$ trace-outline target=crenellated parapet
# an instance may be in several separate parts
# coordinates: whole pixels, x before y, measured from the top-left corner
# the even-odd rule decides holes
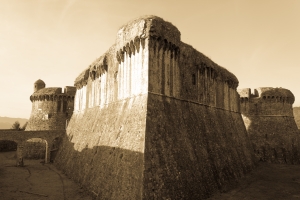
[[[172,60],[174,56],[175,61],[176,60],[179,58],[180,52],[180,48],[177,43],[177,45],[171,42],[170,42],[166,39],[159,36],[158,38],[156,35],[150,37],[149,47],[155,50],[154,53],[158,53],[161,49],[164,52],[169,51],[170,57]]]
[[[30,97],[30,99],[32,102],[37,101],[62,101],[60,100],[67,101],[73,101],[76,91],[72,93],[62,93],[62,88],[46,88],[42,89],[37,92],[33,93]]]
[[[81,111],[96,106],[103,106],[106,104],[149,92],[153,94],[168,96],[168,97],[186,100],[201,104],[232,111],[239,112],[238,106],[239,98],[236,89],[239,83],[235,75],[231,73],[226,69],[220,66],[191,46],[186,44],[181,41],[181,33],[174,25],[156,16],[146,16],[134,20],[121,27],[117,33],[116,42],[108,51],[96,60],[76,78],[75,85],[78,91],[75,100],[75,111]]]
[[[272,115],[285,116],[289,116],[293,117],[292,104],[294,103],[295,99],[294,95],[290,90],[282,88],[262,87],[254,89],[252,93],[250,88],[240,89],[238,90],[240,97],[241,113],[245,115]]]
[[[294,119],[292,105],[296,99],[290,90],[282,88],[262,87],[254,89],[251,93],[251,88],[247,88],[238,90],[240,97],[240,108],[246,129],[251,140],[255,155],[257,160],[275,163],[279,163],[298,164],[299,162],[300,143],[299,132]]]
[[[135,53],[140,53],[140,48],[145,48],[145,39],[147,38],[139,38],[137,35],[135,38],[126,44],[116,52],[116,60],[117,58],[119,65],[122,62],[124,62],[125,56],[126,55],[128,55],[130,57],[133,55],[137,54]]]

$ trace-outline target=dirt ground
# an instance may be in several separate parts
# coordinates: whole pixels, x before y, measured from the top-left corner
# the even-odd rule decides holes
[[[16,163],[15,152],[0,152],[0,199],[3,200],[72,200],[92,200],[93,198],[89,195],[75,183],[69,179],[63,174],[59,171],[51,164],[44,164],[40,162],[43,160],[24,160],[24,167],[15,167]]]
[[[14,157],[15,152],[0,152],[0,199],[3,200],[64,200],[90,200],[94,199],[90,196],[82,189],[58,170],[51,164],[43,164],[39,162],[42,160],[24,160],[25,167],[15,167],[16,161]],[[217,194],[210,198],[210,200],[281,200],[300,200],[300,165],[284,165],[264,163],[259,163],[258,167],[252,172],[240,180],[236,188],[224,193]]]
[[[231,190],[227,193],[217,194],[208,200],[300,200],[300,165],[287,165],[281,164],[259,163],[258,167],[249,174],[240,180],[236,188]]]

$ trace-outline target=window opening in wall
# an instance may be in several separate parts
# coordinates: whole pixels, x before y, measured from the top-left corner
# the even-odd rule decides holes
[[[195,85],[196,85],[196,75],[194,73],[192,76],[192,84]]]
[[[92,80],[95,80],[96,76],[96,72],[94,71],[92,71]]]
[[[61,101],[59,101],[61,100],[57,101],[57,112],[60,112],[61,110]]]
[[[67,110],[67,101],[63,101],[63,112],[66,112]]]

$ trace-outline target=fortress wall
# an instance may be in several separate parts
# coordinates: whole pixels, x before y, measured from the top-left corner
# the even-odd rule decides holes
[[[102,56],[93,63],[90,66],[75,82],[77,86],[77,91],[75,99],[75,110],[67,128],[67,135],[64,139],[61,146],[58,151],[55,160],[55,165],[64,171],[67,175],[90,191],[100,199],[141,199],[143,185],[142,180],[144,165],[144,148],[148,82],[148,40],[145,38],[134,38],[121,46],[118,44],[114,45]]]
[[[218,190],[223,190],[235,184],[237,180],[252,169],[254,164],[251,144],[239,111],[239,96],[235,87],[225,80],[224,75],[212,67],[207,66],[212,64],[189,46],[183,43],[176,45],[163,38],[151,37],[149,43],[149,91],[148,95],[146,128],[144,186],[143,199],[150,199],[164,198],[169,199],[205,199]]]
[[[246,119],[248,123],[248,133],[253,145],[254,152],[257,160],[275,163],[296,164],[300,164],[300,142],[299,131],[293,117],[275,116],[250,116]]]
[[[58,130],[65,129],[66,123],[66,113],[62,113],[63,105],[63,101],[57,101],[45,100],[41,101],[40,100],[36,101],[32,101],[32,110],[31,115],[26,128],[26,131],[39,130]]]
[[[109,51],[97,60],[87,70],[91,72],[95,70],[95,66],[100,65],[96,62],[105,62],[106,69],[97,76],[93,78],[90,76],[86,78],[85,82],[78,86],[75,98],[74,110],[84,112],[86,108],[91,108],[97,106],[103,107],[105,105],[113,102],[147,93],[148,83],[148,48],[144,46],[148,45],[148,40],[142,39],[134,42],[136,46],[130,49],[126,46],[118,51],[116,52],[115,46],[111,47]],[[118,57],[118,62],[116,57]]]
[[[292,104],[289,103],[284,101],[280,101],[275,99],[269,99],[255,98],[250,99],[252,100],[242,99],[240,104],[241,106],[241,112],[243,113],[247,113],[247,115],[258,115],[256,114],[263,115],[269,115],[288,116],[293,117],[293,113]]]
[[[293,116],[292,105],[294,101],[294,96],[289,90],[281,88],[261,88],[255,89],[252,95],[249,88],[239,90],[240,96],[240,104],[242,116],[249,136],[251,140],[255,155],[257,160],[275,163],[281,163],[296,164],[300,163],[300,134]]]
[[[142,39],[140,40],[136,40],[134,46],[132,41],[120,50],[119,53],[121,57],[118,66],[118,70],[116,76],[118,84],[117,86],[118,94],[116,98],[118,100],[134,96],[141,94],[145,94],[147,92],[148,84],[148,58],[149,60],[147,44],[148,46],[148,40]],[[129,46],[131,43],[133,47],[129,48]]]
[[[211,63],[208,62],[205,57],[190,46],[183,43],[174,44],[170,42],[162,37],[150,37],[149,44],[149,92],[192,101],[207,105],[237,112],[239,111],[239,96],[234,86],[229,86],[228,82],[222,79],[222,74],[212,67],[208,67]]]
[[[77,91],[75,99],[75,110],[67,128],[67,135],[64,139],[55,159],[55,164],[60,168],[70,177],[78,182],[101,199],[152,199],[164,197],[174,199],[197,199],[207,197],[218,190],[224,190],[234,184],[239,177],[251,170],[253,166],[249,140],[240,114],[236,89],[238,82],[235,76],[219,66],[190,46],[180,42],[180,33],[177,28],[159,18],[139,19],[129,23],[119,30],[116,42],[106,53],[89,66],[76,80]]]
[[[149,87],[149,91],[159,94],[164,94],[168,96],[180,96],[180,90],[181,86],[180,77],[180,72],[178,62],[178,55],[176,55],[176,49],[175,45],[167,42],[167,40],[159,40],[151,39],[149,42],[150,47],[149,48]]]
[[[172,199],[201,199],[209,197],[211,194],[219,190],[225,190],[235,184],[238,179],[253,168],[253,164],[251,146],[248,136],[240,114],[238,113],[206,106],[196,103],[149,93],[148,99],[145,146],[144,194],[143,195],[144,199],[157,199],[161,198]]]
[[[67,175],[87,189],[92,192],[100,199],[141,199],[142,189],[142,176],[144,161],[143,153],[144,149],[146,114],[147,95],[140,95],[135,97],[129,98],[104,105],[103,108],[95,107],[87,109],[83,112],[78,112],[74,113],[67,129],[67,137],[64,138],[55,160],[55,165],[64,171]]]

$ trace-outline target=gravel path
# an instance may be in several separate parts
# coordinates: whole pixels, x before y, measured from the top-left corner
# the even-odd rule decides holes
[[[42,160],[24,160],[24,167],[15,167],[16,163],[15,152],[0,152],[0,199],[3,200],[70,200],[90,200],[94,199],[90,196],[82,189],[76,184],[59,171],[51,164],[44,164],[40,162]]]

